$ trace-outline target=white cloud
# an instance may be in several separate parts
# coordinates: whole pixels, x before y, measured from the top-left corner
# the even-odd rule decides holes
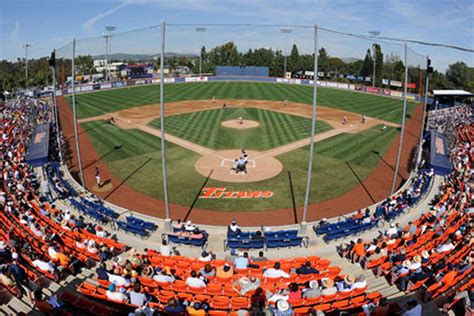
[[[118,5],[104,12],[100,13],[84,22],[83,27],[87,32],[92,33],[94,32],[94,28],[97,22],[112,14],[121,9],[129,4],[126,0]]]

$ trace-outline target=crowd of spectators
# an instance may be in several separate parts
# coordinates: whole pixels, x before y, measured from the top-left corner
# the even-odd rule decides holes
[[[473,113],[471,105],[466,104],[462,105],[459,105],[447,108],[429,111],[427,125],[427,130],[435,130],[444,131],[447,125],[458,126],[459,124],[463,124],[469,121],[472,117]]]

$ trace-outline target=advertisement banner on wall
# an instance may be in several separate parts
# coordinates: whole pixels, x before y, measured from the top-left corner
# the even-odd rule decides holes
[[[93,86],[91,85],[85,85],[87,86],[82,86],[81,88],[81,92],[91,91],[93,90]]]
[[[417,87],[416,83],[407,83],[407,88],[412,89],[416,89],[416,85]]]
[[[390,82],[390,86],[398,87],[402,87],[402,82],[398,81],[391,80]]]
[[[126,82],[117,82],[113,85],[116,87],[122,87],[126,86]]]
[[[164,82],[167,83],[173,83],[175,82],[175,78],[164,78]],[[207,78],[206,76],[206,80],[207,82]]]
[[[380,91],[380,89],[376,87],[366,87],[366,92],[373,93],[379,93]]]
[[[324,77],[324,72],[319,72],[317,73],[318,77]]]
[[[187,77],[186,79],[185,77],[185,82],[196,82],[197,80],[197,78],[195,77]]]
[[[400,91],[396,91],[392,90],[391,92],[391,96],[398,97],[400,97],[400,99],[403,95],[404,94]]]
[[[104,83],[102,84],[101,85],[101,89],[108,89],[112,88],[112,85],[109,83]]]
[[[416,99],[416,95],[411,94],[407,94],[406,99],[407,97],[407,100],[415,101]]]
[[[391,90],[389,89],[383,89],[383,94],[386,95],[391,95]]]
[[[93,87],[93,90],[99,90],[100,88],[100,84],[95,84],[91,87]]]
[[[160,79],[158,78],[156,79],[152,79],[152,83],[160,83]]]
[[[387,79],[382,79],[382,84],[385,85],[389,85],[389,80]]]
[[[199,82],[207,82],[207,77],[196,77],[196,81]]]
[[[349,83],[348,89],[351,90],[355,90],[356,89],[355,86],[356,85],[350,84]]]
[[[333,82],[327,82],[327,86],[330,87],[338,88],[337,87],[337,83]]]
[[[146,84],[146,80],[136,80],[135,82],[135,86],[136,85]]]
[[[338,83],[337,86],[338,88],[343,89],[348,89],[348,84],[346,83]]]

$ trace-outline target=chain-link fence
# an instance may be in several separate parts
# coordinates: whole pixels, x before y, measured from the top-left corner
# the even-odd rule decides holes
[[[69,146],[65,156],[73,173],[91,192],[125,207],[157,216],[168,217],[164,201],[167,195],[170,203],[170,217],[221,224],[244,213],[247,223],[263,223],[261,211],[272,211],[264,222],[270,224],[295,223],[333,216],[370,205],[386,197],[406,179],[415,165],[423,108],[417,105],[423,97],[426,58],[402,44],[379,39],[376,35],[360,36],[312,26],[266,25],[163,24],[159,26],[121,33],[109,27],[102,37],[78,40],[56,51],[61,125]],[[77,122],[78,143],[74,136],[74,127]],[[73,57],[75,72],[71,77]],[[317,77],[317,90],[314,84],[315,73]],[[160,88],[165,92],[160,101]],[[309,204],[306,215],[302,210]]]

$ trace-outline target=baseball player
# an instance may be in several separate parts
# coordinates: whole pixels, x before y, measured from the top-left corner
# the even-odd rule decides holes
[[[95,174],[96,182],[99,187],[101,187],[101,182],[100,171],[98,166],[96,166],[95,169]]]

